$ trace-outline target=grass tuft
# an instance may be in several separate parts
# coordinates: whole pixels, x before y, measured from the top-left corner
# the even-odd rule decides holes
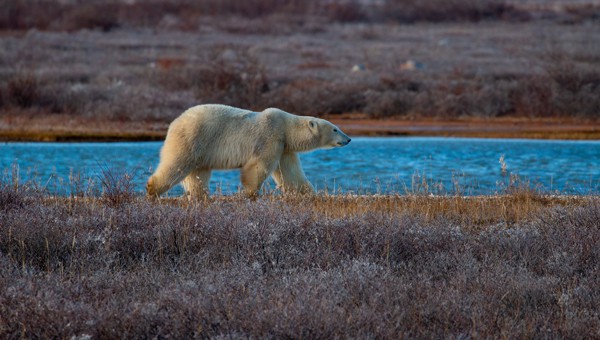
[[[100,182],[102,186],[102,200],[111,205],[119,205],[133,200],[134,196],[134,184],[132,180],[132,176],[125,172],[114,170],[116,169],[105,166],[100,166],[101,169]]]

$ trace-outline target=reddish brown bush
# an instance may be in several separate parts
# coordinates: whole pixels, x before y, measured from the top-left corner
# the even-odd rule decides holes
[[[61,22],[57,25],[62,29],[70,30],[89,29],[99,29],[106,32],[119,27],[121,24],[119,18],[119,11],[121,6],[117,3],[90,3],[90,4],[75,6],[70,8],[62,14]]]
[[[0,29],[15,29],[20,30],[33,28],[42,29],[48,29],[55,20],[60,17],[61,6],[53,1],[39,1],[17,0],[6,0],[0,7]]]
[[[435,0],[431,1],[405,0],[391,0],[385,2],[379,15],[384,18],[400,22],[407,23],[425,21],[441,22],[446,21],[480,21],[488,19],[509,19],[512,17],[524,17],[523,14],[516,15],[517,11],[514,6],[503,1],[497,0],[469,0],[453,1]]]
[[[32,106],[37,103],[40,97],[39,81],[35,75],[28,73],[18,73],[9,79],[6,85],[6,101],[22,108],[27,108]]]
[[[36,108],[49,113],[75,113],[78,108],[78,102],[75,97],[75,94],[68,90],[64,84],[57,84],[47,83],[40,79],[38,76],[31,72],[17,71],[8,80],[5,86],[2,104],[10,111],[10,107],[14,107],[26,109],[31,108]]]
[[[203,67],[198,68],[197,72],[195,73],[196,81],[194,89],[197,97],[200,102],[210,102],[221,103],[234,106],[252,108],[256,109],[261,107],[262,102],[261,98],[263,93],[269,90],[268,83],[265,73],[261,66],[251,59],[245,59],[239,63],[223,60],[217,60]]]
[[[164,88],[171,90],[192,90],[197,102],[204,103],[220,103],[240,107],[259,109],[264,104],[263,94],[269,90],[269,83],[264,68],[254,58],[243,51],[236,51],[228,49],[214,51],[192,65],[186,65],[183,61],[171,62],[159,61],[158,69],[154,75]]]

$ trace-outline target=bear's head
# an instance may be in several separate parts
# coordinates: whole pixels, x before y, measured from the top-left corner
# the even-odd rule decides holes
[[[299,116],[285,112],[279,109],[269,108],[262,112],[275,121],[283,124],[285,131],[285,149],[289,151],[298,152],[302,152],[322,148],[328,148],[341,147],[347,145],[351,140],[341,129],[326,120],[309,116]]]
[[[343,131],[336,126],[328,121],[323,119],[315,118],[311,118],[308,122],[308,127],[315,139],[319,141],[317,146],[320,148],[326,148],[341,147],[347,145],[351,140]]]

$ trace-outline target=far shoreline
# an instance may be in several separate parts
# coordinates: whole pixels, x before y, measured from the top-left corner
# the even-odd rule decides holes
[[[524,139],[570,140],[600,140],[600,122],[591,121],[565,120],[555,119],[533,120],[514,118],[485,120],[477,119],[440,120],[432,119],[399,120],[385,119],[381,120],[365,118],[357,116],[323,117],[334,123],[351,136],[378,137],[389,137],[393,136],[408,137],[458,137]],[[118,122],[93,122],[99,128],[91,129],[83,128],[83,124],[62,127],[37,123],[27,124],[30,128],[23,125],[17,127],[5,126],[0,129],[0,142],[126,142],[161,141],[165,139],[168,124],[153,124]]]

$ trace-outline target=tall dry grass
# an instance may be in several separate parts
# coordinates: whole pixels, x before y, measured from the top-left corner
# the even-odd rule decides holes
[[[487,197],[367,196],[263,197],[253,201],[238,197],[217,197],[213,201],[195,202],[177,199],[154,202],[139,197],[118,202],[85,198],[57,198],[37,194],[30,186],[4,181],[0,187],[0,329],[1,337],[180,337],[379,337],[595,337],[600,330],[599,313],[600,207],[597,197],[551,198],[528,192],[495,197]]]

